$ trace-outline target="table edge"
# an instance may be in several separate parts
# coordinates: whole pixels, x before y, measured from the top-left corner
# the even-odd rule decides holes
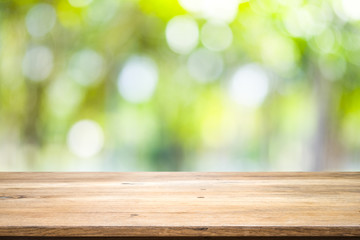
[[[154,227],[148,226],[132,226],[126,227],[110,226],[90,226],[72,227],[66,226],[38,227],[34,226],[18,227],[16,226],[0,227],[0,236],[26,236],[49,237],[182,237],[239,237],[252,236],[256,237],[275,236],[360,236],[360,225],[355,226],[269,226],[211,226],[207,227],[201,226],[158,226]]]

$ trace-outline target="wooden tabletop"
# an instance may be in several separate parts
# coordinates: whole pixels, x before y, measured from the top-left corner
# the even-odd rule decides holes
[[[169,237],[182,236],[360,236],[360,173],[206,173],[173,172],[99,173],[12,173],[0,172],[0,236],[96,236],[123,237],[127,236],[148,237],[165,236]]]

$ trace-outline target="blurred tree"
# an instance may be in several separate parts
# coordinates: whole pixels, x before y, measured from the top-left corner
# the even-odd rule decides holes
[[[360,5],[354,0],[311,1],[255,0],[246,1],[230,0],[196,0],[141,1],[119,0],[18,1],[2,0],[0,7],[0,170],[210,170],[226,171],[277,170],[360,170],[360,104],[360,83],[359,79],[360,51]]]

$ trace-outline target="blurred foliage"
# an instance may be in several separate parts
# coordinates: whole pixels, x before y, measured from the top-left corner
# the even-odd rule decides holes
[[[17,171],[23,170],[142,171],[198,170],[203,171],[360,170],[360,3],[355,0],[253,0],[249,1],[227,0],[127,0],[72,0],[66,1],[0,0],[0,170]]]

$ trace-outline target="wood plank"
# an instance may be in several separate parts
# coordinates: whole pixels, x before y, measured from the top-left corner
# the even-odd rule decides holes
[[[360,172],[328,173],[248,173],[150,172],[120,173],[14,173],[1,172],[0,177],[0,236],[95,237],[200,237],[305,236],[360,236]]]

